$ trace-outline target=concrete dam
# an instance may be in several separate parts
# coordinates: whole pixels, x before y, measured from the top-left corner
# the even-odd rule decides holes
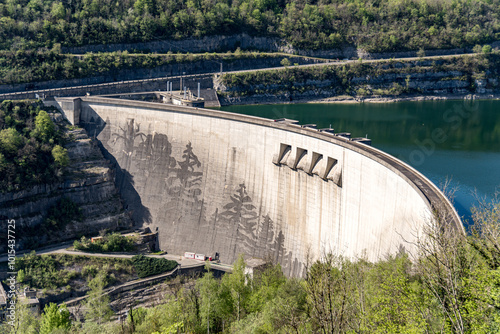
[[[457,228],[463,232],[463,226],[452,205],[435,185],[414,169],[387,154],[367,145],[286,121],[278,121],[206,109],[97,97],[77,98],[56,98],[55,103],[72,123],[82,125],[91,136],[99,141],[105,157],[113,162],[116,168],[116,182],[126,207],[135,222],[159,231],[159,247],[169,253],[180,254],[191,252],[210,254],[219,253],[222,263],[232,263],[239,254],[276,261],[282,265],[284,273],[290,276],[302,276],[308,259],[316,259],[329,252],[348,257],[362,256],[373,261],[402,249],[413,251],[412,244],[421,228],[433,219],[433,209],[444,209]]]

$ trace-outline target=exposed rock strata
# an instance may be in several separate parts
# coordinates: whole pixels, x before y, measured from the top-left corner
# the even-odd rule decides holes
[[[98,147],[93,140],[89,139],[83,129],[69,131],[69,136],[75,138],[66,146],[71,161],[70,166],[65,169],[63,181],[50,184],[44,184],[16,192],[0,193],[0,217],[6,218],[1,221],[3,225],[7,223],[7,219],[16,219],[17,246],[21,249],[28,249],[39,246],[79,237],[81,235],[95,234],[104,229],[114,230],[130,226],[131,220],[124,210],[114,183],[114,173],[109,164],[103,157]],[[82,222],[77,221],[69,222],[63,230],[55,231],[49,235],[40,235],[31,236],[26,232],[23,236],[23,231],[36,231],[37,226],[43,223],[46,218],[48,210],[64,197],[68,198],[81,208],[84,218]],[[1,243],[0,248],[1,253],[6,252],[7,243]]]

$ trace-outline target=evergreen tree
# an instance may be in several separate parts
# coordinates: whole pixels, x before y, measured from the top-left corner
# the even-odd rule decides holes
[[[41,319],[40,334],[49,334],[58,329],[67,330],[71,327],[70,313],[65,306],[59,307],[56,303],[51,303],[45,307]]]
[[[101,323],[109,320],[113,312],[109,306],[109,296],[105,295],[104,290],[106,283],[106,279],[104,273],[99,273],[88,284],[90,289],[88,296],[85,302],[85,319],[94,322]]]

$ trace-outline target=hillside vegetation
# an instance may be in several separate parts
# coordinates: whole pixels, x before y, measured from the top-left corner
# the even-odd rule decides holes
[[[63,147],[65,140],[63,131],[54,124],[46,110],[51,111],[40,102],[18,101],[2,101],[0,105],[0,176],[0,192],[18,190],[39,184],[50,184],[60,179],[62,175],[62,168],[69,163],[67,152]]]
[[[290,67],[279,70],[269,70],[234,73],[228,73],[221,76],[218,82],[218,93],[225,99],[261,97],[263,96],[280,97],[286,96],[294,99],[307,98],[316,98],[346,95],[362,97],[375,96],[395,96],[411,94],[421,95],[425,94],[452,93],[467,94],[476,92],[479,83],[483,83],[485,91],[492,92],[498,90],[498,82],[497,77],[500,70],[500,56],[497,52],[473,56],[463,56],[430,60],[422,59],[418,60],[369,62],[357,61],[340,66],[334,65],[307,67]]]
[[[177,54],[131,54],[127,51],[122,52],[98,53],[88,53],[79,57],[62,54],[55,48],[50,50],[41,49],[35,50],[0,51],[0,84],[13,84],[27,82],[34,82],[50,80],[63,80],[96,76],[102,75],[115,76],[121,71],[137,69],[147,69],[156,68],[160,66],[178,64],[187,64],[199,61],[210,61],[218,64],[222,62],[228,63],[240,60],[262,60],[268,58],[281,58],[283,54],[271,53],[243,52],[238,50],[233,53]]]
[[[448,48],[487,43],[500,38],[500,0],[366,0],[212,0],[169,1],[165,0],[74,0],[70,1],[48,0],[0,0],[0,49],[31,49],[41,47],[53,47],[57,42],[64,46],[77,46],[94,44],[127,43],[150,41],[161,39],[181,39],[222,34],[226,35],[244,32],[254,35],[278,37],[290,43],[296,48],[321,49],[336,48],[346,44],[357,46],[371,52],[426,48]]]
[[[107,301],[97,303],[94,314],[85,316],[85,322],[75,321],[59,333],[139,333],[143,334],[192,333],[367,333],[498,333],[500,326],[500,275],[499,202],[495,202],[474,210],[470,236],[464,236],[438,216],[439,224],[429,224],[424,230],[425,237],[416,242],[418,251],[409,255],[402,246],[399,253],[374,263],[361,258],[351,259],[330,255],[307,265],[307,275],[302,279],[284,277],[279,266],[270,265],[254,272],[253,277],[245,274],[245,264],[241,256],[234,264],[232,272],[217,280],[212,272],[208,272],[192,286],[172,288],[160,303],[154,302],[151,308],[132,308],[124,321],[102,323],[103,319],[109,319]],[[10,332],[36,333],[48,316],[47,308],[41,318],[26,317],[18,309],[19,321],[15,327],[3,327]],[[32,282],[47,278],[46,270],[40,270],[38,264],[29,268],[22,261],[24,280]],[[64,271],[64,277],[88,275],[96,267],[86,266],[80,273]],[[50,268],[55,268],[53,259],[45,257],[38,259]],[[31,325],[31,331],[18,331]],[[123,260],[115,269],[122,268],[125,264]]]

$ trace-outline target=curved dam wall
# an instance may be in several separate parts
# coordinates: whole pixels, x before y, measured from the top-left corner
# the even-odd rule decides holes
[[[160,248],[174,254],[182,254],[187,251],[211,255],[219,251],[222,263],[232,263],[239,254],[278,261],[287,275],[302,276],[308,258],[315,259],[328,252],[350,257],[363,256],[369,260],[375,260],[389,253],[394,253],[403,248],[412,252],[411,244],[420,228],[432,219],[431,207],[444,204],[462,229],[461,223],[452,206],[433,184],[416,171],[382,152],[368,146],[312,129],[260,118],[204,109],[198,109],[153,103],[93,97],[79,99],[60,98],[57,102],[68,115],[85,127],[89,134],[99,140],[105,155],[117,166],[117,185],[135,221],[159,230]]]

